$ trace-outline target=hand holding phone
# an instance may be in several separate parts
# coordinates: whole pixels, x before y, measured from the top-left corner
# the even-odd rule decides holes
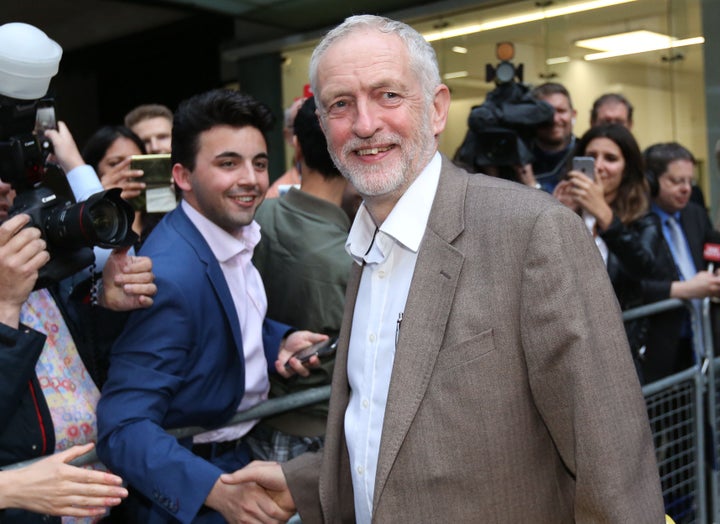
[[[309,361],[312,356],[318,356],[320,359],[328,357],[332,355],[336,352],[338,340],[337,336],[311,345],[299,351],[292,356],[297,359],[303,364]],[[288,361],[285,364],[285,369],[289,370],[292,369]]]
[[[595,160],[593,157],[583,156],[579,156],[577,157],[573,157],[572,166],[572,171],[580,171],[593,181],[594,179]]]

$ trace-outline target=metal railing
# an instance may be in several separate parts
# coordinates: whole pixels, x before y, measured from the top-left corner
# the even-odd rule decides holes
[[[627,322],[680,308],[688,309],[692,323],[693,333],[703,333],[692,338],[696,364],[685,370],[646,385],[642,389],[646,404],[656,455],[666,513],[678,523],[702,523],[711,522],[708,518],[706,451],[707,406],[705,402],[706,393],[709,387],[706,372],[708,368],[707,354],[712,351],[712,334],[709,305],[704,307],[700,316],[690,302],[673,299],[669,299],[629,310],[623,313],[623,320]]]
[[[715,522],[720,523],[720,474],[716,458],[720,456],[720,390],[720,359],[713,356],[713,334],[709,299],[704,299],[700,317],[689,302],[673,299],[669,299],[623,312],[623,321],[628,322],[678,308],[685,308],[690,312],[694,333],[702,333],[704,337],[693,337],[697,364],[680,372],[642,387],[652,432],[666,511],[677,524]],[[268,400],[248,410],[236,413],[226,425],[268,417],[326,400],[330,397],[330,385],[312,389]],[[167,431],[178,438],[187,438],[208,430],[201,427],[186,427]],[[98,462],[95,450],[73,461],[74,465],[81,466]],[[25,466],[40,459],[35,459],[4,467],[12,469]]]
[[[265,418],[306,406],[328,400],[330,396],[330,386],[327,385],[267,400],[262,403],[242,412],[237,412],[225,425],[229,426],[252,420]],[[194,426],[174,429],[169,429],[168,433],[179,438],[187,438],[207,431],[211,428]],[[94,448],[88,453],[75,459],[70,463],[76,466],[82,466],[95,463],[99,461]],[[37,458],[2,467],[4,469],[17,469],[31,464],[47,456]]]

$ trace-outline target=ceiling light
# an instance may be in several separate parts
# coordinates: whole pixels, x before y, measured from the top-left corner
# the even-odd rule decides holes
[[[569,63],[570,61],[570,57],[568,56],[563,56],[559,57],[549,58],[545,61],[546,65],[555,65],[565,63]]]
[[[557,7],[541,8],[512,16],[488,20],[484,22],[476,24],[426,33],[423,35],[428,42],[451,38],[511,26],[588,11],[632,2],[636,0],[588,0],[590,1],[577,2]]]
[[[468,77],[469,75],[468,71],[456,71],[458,72],[453,72],[444,74],[443,77],[446,80],[460,78]]]
[[[704,43],[704,37],[696,37],[679,40],[663,34],[642,30],[596,38],[582,40],[575,42],[577,46],[601,51],[597,53],[592,53],[584,56],[584,60],[595,60],[641,53]]]
[[[453,52],[460,54],[466,54],[468,53],[468,49],[466,47],[458,46],[453,46],[452,49]]]

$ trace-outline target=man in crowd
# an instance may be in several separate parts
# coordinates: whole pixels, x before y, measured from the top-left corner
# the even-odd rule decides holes
[[[597,98],[593,104],[591,111],[590,122],[591,127],[607,124],[617,124],[622,125],[631,130],[633,125],[633,106],[626,97],[618,93],[606,93]]]
[[[328,153],[326,140],[317,118],[315,101],[311,96],[302,104],[294,121],[295,160],[303,176],[300,189],[290,188],[283,198],[266,201],[258,211],[256,218],[261,227],[262,238],[256,249],[253,260],[263,279],[268,299],[268,316],[281,322],[334,336],[338,335],[342,320],[346,286],[352,261],[345,248],[350,222],[348,215],[341,207],[347,181],[340,173]],[[267,446],[266,459],[285,461],[305,451],[318,449],[322,445],[327,411],[327,402],[302,408],[262,421],[272,435],[257,444]],[[323,359],[322,367],[311,371],[310,377],[288,381],[271,378],[271,392],[274,396],[329,384],[335,358]]]
[[[229,90],[212,90],[186,100],[177,111],[172,135],[173,179],[184,195],[180,206],[164,217],[140,250],[153,260],[159,289],[153,308],[132,314],[112,353],[108,379],[98,407],[98,456],[142,494],[132,522],[225,522],[239,510],[237,493],[253,486],[230,486],[219,481],[220,473],[242,467],[251,457],[245,438],[257,421],[225,426],[236,411],[253,407],[267,398],[269,373],[276,371],[287,377],[292,373],[283,367],[295,351],[328,337],[304,331],[293,331],[287,326],[266,318],[267,302],[260,277],[250,260],[260,236],[259,227],[253,219],[268,187],[268,158],[266,134],[274,121],[268,108],[251,97]],[[197,436],[192,446],[189,438],[180,442],[164,429],[184,426],[223,427]],[[309,371],[294,358],[290,367],[304,376]]]
[[[573,128],[575,123],[576,111],[573,107],[570,94],[562,84],[551,82],[539,85],[532,90],[532,94],[536,99],[544,101],[551,105],[555,110],[552,124],[538,128],[532,146],[532,151],[534,158],[532,166],[535,179],[545,191],[551,193],[568,170],[568,162],[574,151],[575,139]]]
[[[290,511],[296,505],[304,522],[397,522],[399,514],[404,522],[663,522],[663,505],[647,416],[616,301],[601,260],[580,218],[542,193],[511,182],[459,170],[437,152],[438,138],[446,123],[451,94],[440,78],[434,51],[421,35],[407,25],[375,16],[353,16],[325,36],[311,57],[310,76],[320,118],[335,164],[365,198],[348,236],[348,250],[354,260],[334,374],[325,448],[319,453],[309,453],[283,464],[259,463],[221,479],[228,483],[255,481],[273,490],[273,501]]]
[[[145,104],[137,107],[127,113],[124,120],[125,126],[132,130],[143,141],[147,154],[171,153],[171,135],[173,123],[173,112],[167,107],[160,104]]]
[[[714,229],[704,208],[690,200],[695,174],[695,159],[690,151],[676,142],[653,144],[644,153],[652,200],[651,210],[657,217],[659,236],[656,250],[658,274],[642,282],[645,301],[649,303],[669,298],[690,299],[695,306],[696,315],[700,314],[700,299],[710,296],[720,296],[720,277],[706,270],[707,263],[703,260],[704,243],[720,243],[720,233]],[[691,367],[695,361],[693,343],[694,337],[702,337],[702,333],[694,332],[688,312],[684,310],[673,310],[649,317],[646,350],[641,360],[643,375],[646,382],[651,382]]]

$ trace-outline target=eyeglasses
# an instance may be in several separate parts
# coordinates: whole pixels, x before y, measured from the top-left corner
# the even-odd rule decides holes
[[[666,180],[672,185],[675,186],[686,185],[690,187],[694,186],[694,178],[690,177],[691,178],[681,178],[666,176]]]

